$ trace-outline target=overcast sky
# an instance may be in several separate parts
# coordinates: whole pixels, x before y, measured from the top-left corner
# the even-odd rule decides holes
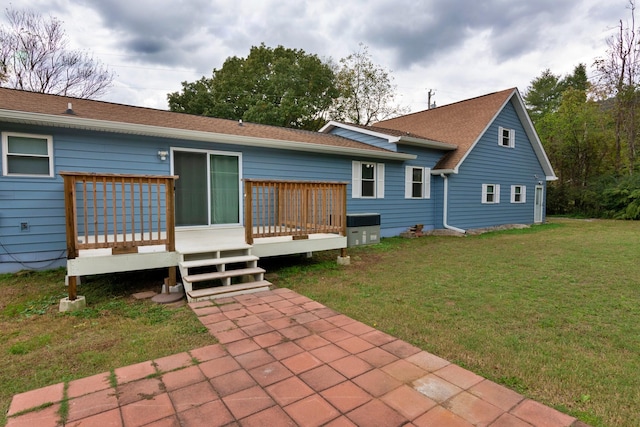
[[[250,47],[264,42],[266,46],[296,48],[336,61],[358,50],[360,42],[367,46],[374,62],[391,71],[401,104],[415,111],[426,109],[428,89],[436,91],[432,100],[441,105],[516,86],[524,93],[532,80],[548,67],[553,73],[565,75],[580,63],[586,63],[590,76],[594,59],[607,53],[606,39],[614,34],[619,20],[629,19],[628,0],[176,0],[15,0],[9,7],[34,9],[44,16],[55,16],[63,21],[71,47],[87,50],[116,73],[114,84],[102,100],[161,109],[167,109],[167,93],[180,90],[182,81],[194,81],[203,76],[210,77],[212,69],[221,67],[226,58],[232,56],[247,57]],[[3,24],[7,21],[3,12],[0,19]]]

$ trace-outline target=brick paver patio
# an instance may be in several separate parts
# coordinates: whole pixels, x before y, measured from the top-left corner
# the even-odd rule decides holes
[[[220,343],[159,359],[115,369],[115,388],[108,372],[15,395],[9,409],[7,427],[97,426],[101,427],[242,426],[401,426],[582,427],[587,426],[572,417],[540,404],[436,356],[332,310],[287,288],[189,305]],[[63,425],[58,409],[66,398],[68,414]]]

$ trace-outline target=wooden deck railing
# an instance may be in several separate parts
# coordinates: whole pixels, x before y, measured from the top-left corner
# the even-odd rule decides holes
[[[284,181],[245,179],[245,231],[247,243],[253,244],[254,238],[262,237],[291,236],[295,239],[303,239],[314,233],[333,233],[346,236],[346,183],[332,182]]]
[[[136,252],[139,246],[165,245],[167,251],[175,251],[174,190],[174,176],[160,176],[71,172],[61,172],[64,182],[67,244],[68,258],[72,259],[78,256],[78,251],[84,249],[112,248],[112,254]]]

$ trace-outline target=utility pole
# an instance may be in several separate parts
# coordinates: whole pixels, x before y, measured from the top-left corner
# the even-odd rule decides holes
[[[432,107],[432,103],[431,100],[434,95],[435,97],[435,90],[433,89],[429,89],[428,92],[428,108],[426,109],[431,109]],[[433,106],[435,106],[435,102],[434,104]]]

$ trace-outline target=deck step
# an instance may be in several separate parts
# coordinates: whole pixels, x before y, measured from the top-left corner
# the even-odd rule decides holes
[[[268,281],[263,280],[226,286],[220,286],[202,289],[188,291],[187,295],[189,302],[233,296],[243,294],[268,290],[272,284]]]
[[[232,277],[237,277],[247,275],[252,275],[263,274],[266,272],[263,268],[257,267],[252,267],[250,268],[234,269],[225,271],[213,272],[198,274],[189,275],[184,277],[183,276],[183,280],[193,283],[211,280],[222,279]]]
[[[211,266],[226,264],[231,264],[255,261],[259,260],[259,257],[252,255],[242,255],[240,256],[228,257],[212,258],[208,258],[199,260],[185,261],[180,262],[180,266],[183,268],[191,268]]]

